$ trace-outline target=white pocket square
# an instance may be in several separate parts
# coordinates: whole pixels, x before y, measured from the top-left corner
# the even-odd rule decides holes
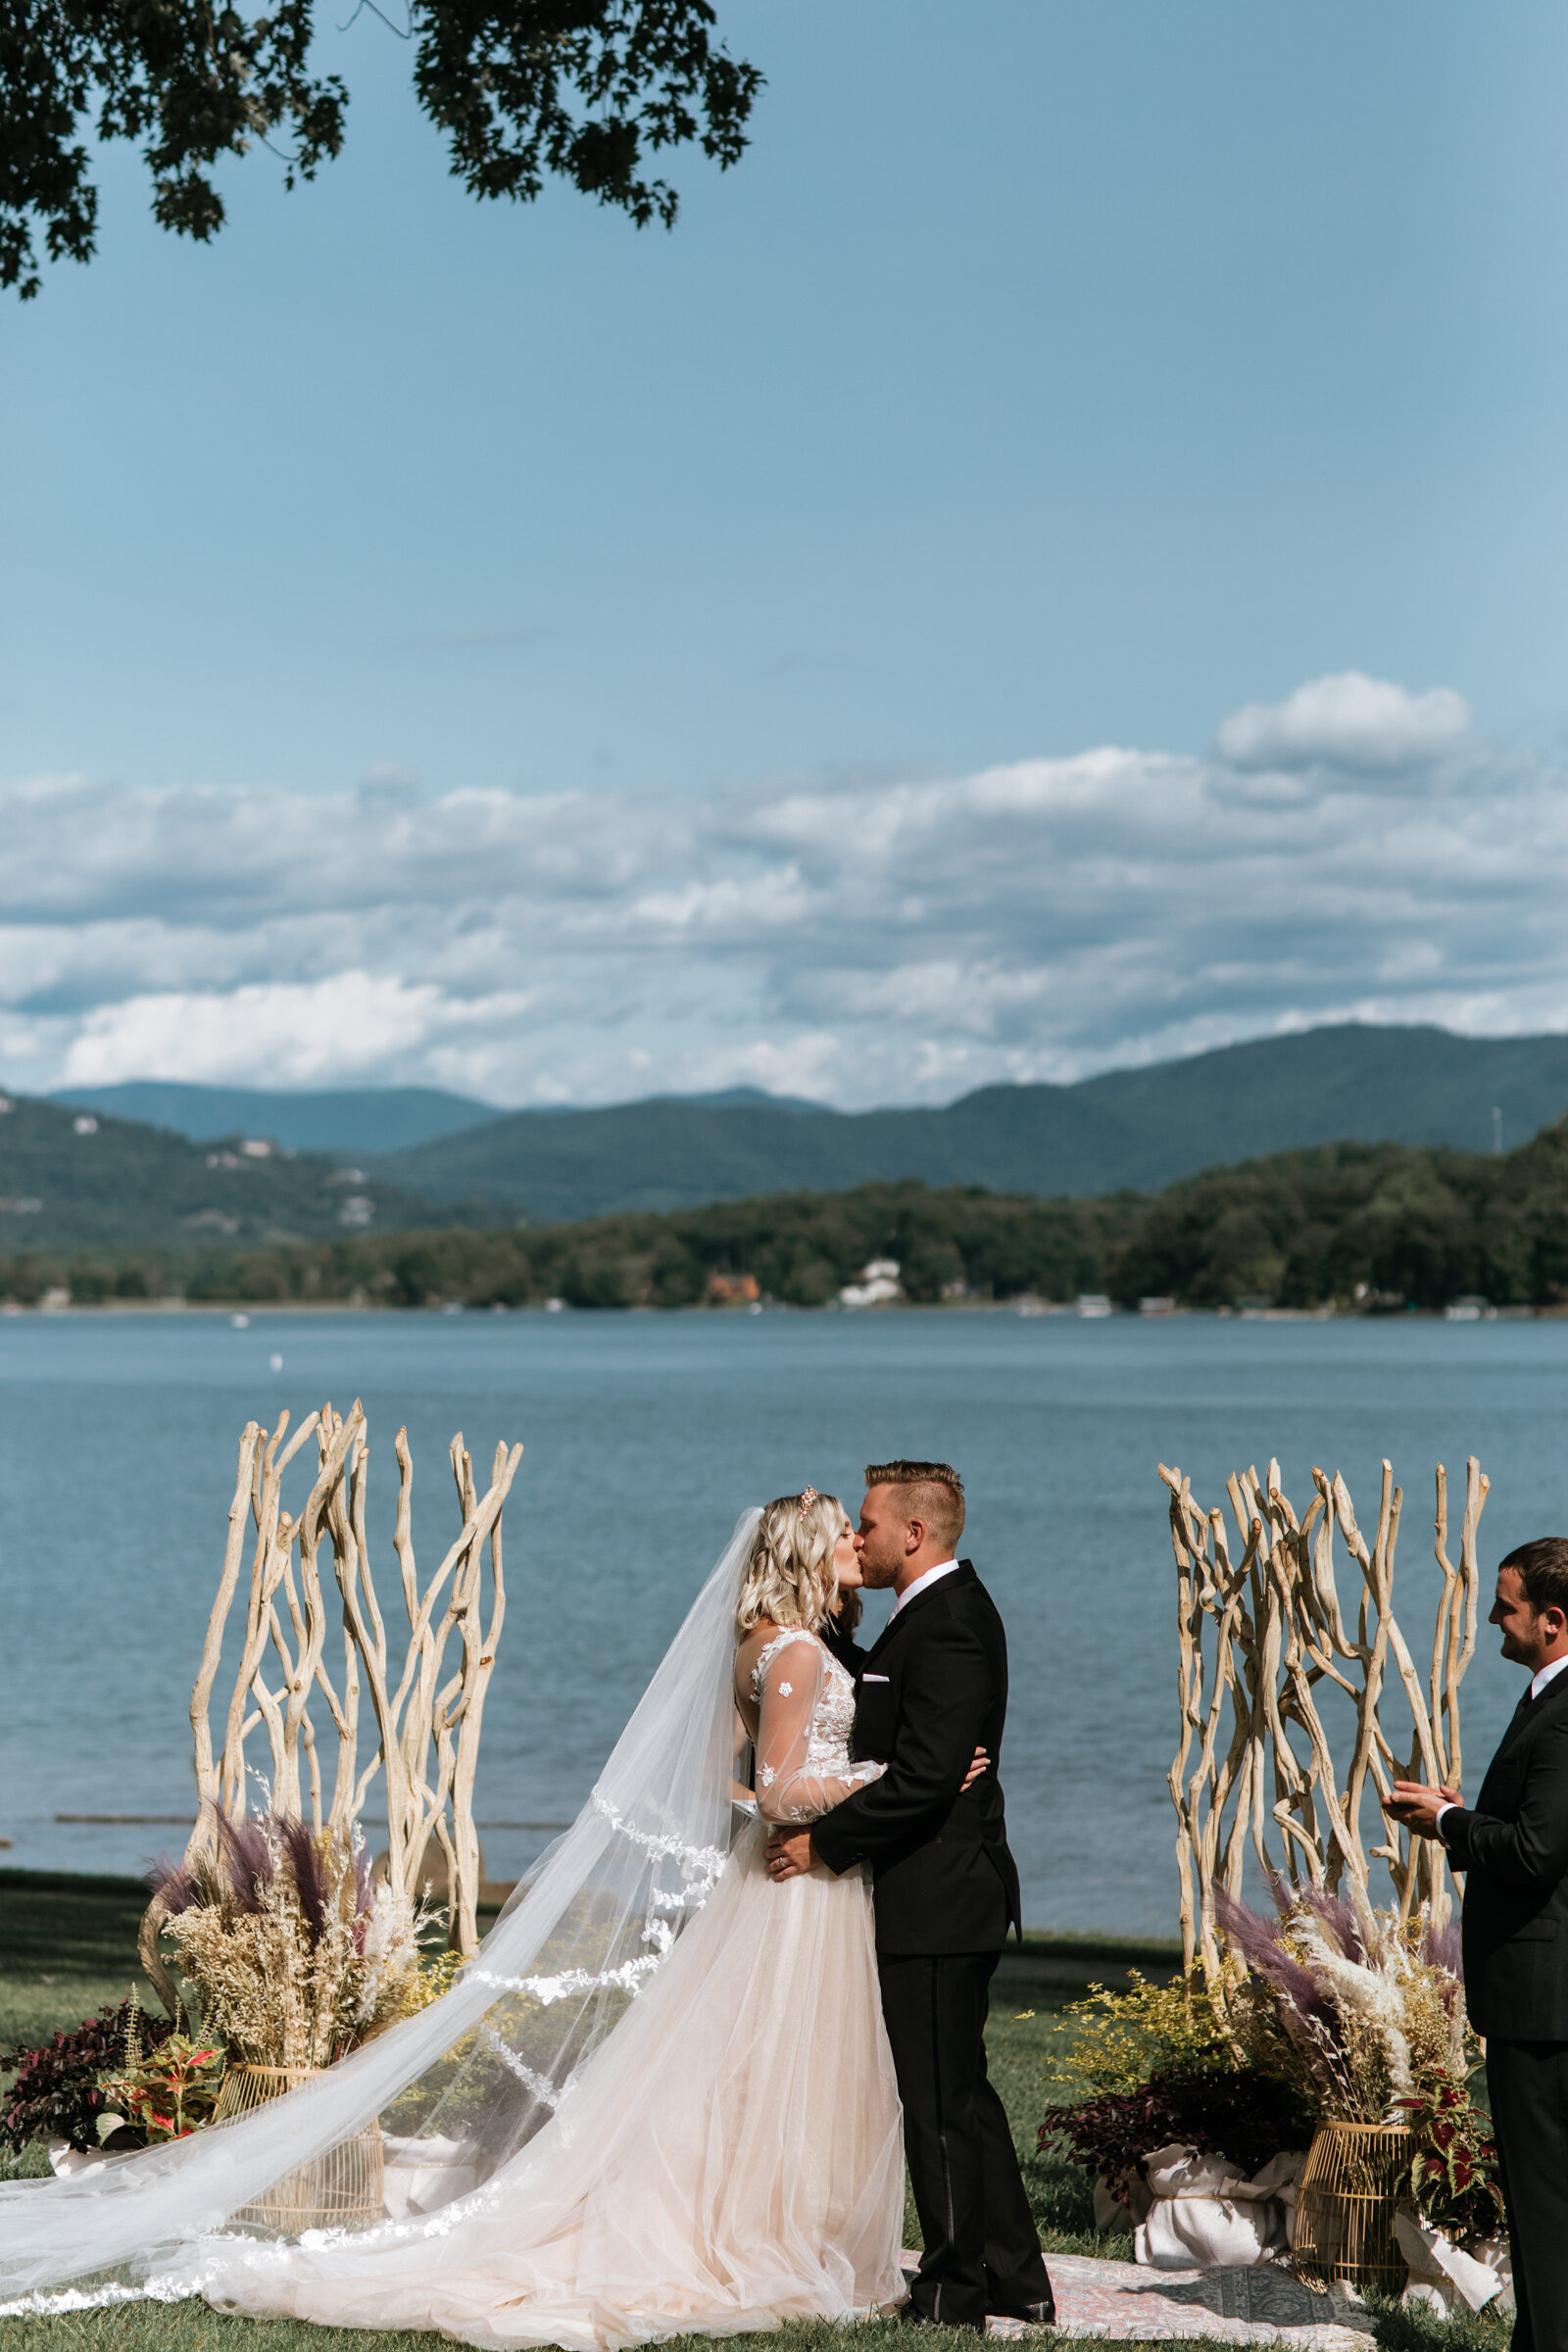
[[[860,1679],[862,1683],[870,1683],[887,1684],[891,1679],[886,1675],[868,1672],[862,1672]]]

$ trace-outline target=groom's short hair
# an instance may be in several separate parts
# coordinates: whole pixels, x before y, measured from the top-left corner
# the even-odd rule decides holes
[[[1549,1537],[1531,1541],[1516,1547],[1499,1564],[1499,1569],[1508,1568],[1518,1573],[1528,1603],[1538,1615],[1548,1607],[1556,1607],[1568,1616],[1568,1539]]]
[[[882,1464],[867,1464],[865,1475],[867,1489],[888,1486],[909,1490],[906,1499],[912,1516],[920,1516],[933,1536],[946,1544],[956,1545],[964,1528],[966,1513],[962,1482],[956,1471],[946,1463],[901,1459]]]

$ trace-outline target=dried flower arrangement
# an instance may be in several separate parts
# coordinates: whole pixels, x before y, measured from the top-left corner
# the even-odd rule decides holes
[[[1295,1892],[1273,1880],[1278,1922],[1268,1922],[1219,1888],[1213,1894],[1214,1918],[1247,1971],[1230,1989],[1226,2011],[1243,2054],[1296,2085],[1319,2115],[1329,2120],[1367,2124],[1403,2123],[1398,2104],[1442,2082],[1462,2079],[1474,2050],[1464,2006],[1456,1926],[1450,1921],[1435,1928],[1425,1907],[1407,1922],[1308,1886]]]
[[[236,1822],[217,1813],[216,1854],[160,1870],[155,1886],[166,1930],[187,1978],[201,1996],[204,2028],[242,2062],[299,2070],[320,2068],[421,2004],[420,1939],[435,1918],[405,1891],[371,1881],[363,1838],[356,1831],[316,1833],[299,1819],[265,1817]]]

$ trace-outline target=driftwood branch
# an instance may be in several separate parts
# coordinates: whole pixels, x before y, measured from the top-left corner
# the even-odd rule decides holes
[[[387,1875],[399,1892],[416,1890],[432,1836],[447,1859],[451,1941],[466,1956],[478,1946],[479,1846],[472,1812],[483,1709],[505,1613],[501,1518],[523,1449],[497,1446],[486,1491],[478,1493],[460,1433],[450,1448],[461,1516],[460,1533],[421,1593],[411,1533],[413,1466],[406,1431],[399,1429],[394,1447],[400,1479],[394,1550],[407,1632],[394,1646],[377,1597],[366,1531],[369,1447],[365,1414],[358,1400],[345,1418],[327,1403],[289,1437],[286,1410],[270,1434],[252,1421],[241,1435],[224,1555],[190,1701],[199,1813],[184,1854],[188,1866],[217,1852],[220,1815],[238,1821],[248,1809],[248,1739],[263,1727],[268,1746],[267,1800],[272,1810],[308,1819],[317,1837],[353,1827],[380,1771],[387,1814]],[[245,1556],[247,1521],[253,1533],[250,1581],[220,1748],[215,1744],[211,1705]],[[144,1917],[139,1940],[143,1964],[172,2015],[176,1992],[158,1948],[163,1906],[155,1898]],[[318,1472],[297,1517],[282,1508],[284,1474],[312,1434],[317,1438]],[[321,1560],[329,1548],[342,1637],[341,1676],[335,1682],[326,1657],[333,1618]],[[331,1799],[326,1803],[313,1700],[320,1702],[333,1736]],[[361,1694],[368,1695],[378,1740],[363,1767],[359,1758]],[[456,1634],[456,1666],[445,1673],[445,1656]]]
[[[1244,1549],[1233,1564],[1222,1510],[1200,1508],[1181,1470],[1158,1466],[1167,1489],[1177,1589],[1179,1734],[1168,1782],[1176,1818],[1184,1959],[1221,1995],[1222,1969],[1211,1914],[1215,1887],[1239,1895],[1248,1846],[1264,1872],[1345,1894],[1358,1911],[1371,1908],[1370,1865],[1385,1864],[1401,1920],[1426,1903],[1436,1923],[1448,1916],[1452,1902],[1443,1849],[1394,1829],[1377,1807],[1379,1842],[1363,1842],[1363,1811],[1402,1777],[1457,1786],[1461,1765],[1459,1688],[1475,1648],[1481,1592],[1476,1532],[1489,1486],[1474,1456],[1468,1461],[1457,1567],[1449,1560],[1446,1472],[1438,1467],[1435,1558],[1440,1575],[1429,1665],[1424,1679],[1393,1610],[1393,1584],[1403,1497],[1384,1461],[1375,1536],[1368,1544],[1342,1478],[1313,1469],[1314,1499],[1300,1519],[1281,1488],[1278,1463],[1233,1475],[1225,1492]],[[1319,1702],[1330,1688],[1345,1694],[1348,1758],[1342,1775]],[[1353,1630],[1348,1625],[1334,1572],[1337,1534],[1360,1581]],[[1409,1722],[1407,1751],[1398,1753],[1384,1730],[1379,1710],[1396,1693]]]

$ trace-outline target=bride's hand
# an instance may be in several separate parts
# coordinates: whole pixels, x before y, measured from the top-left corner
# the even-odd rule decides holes
[[[982,1747],[977,1746],[971,1764],[961,1785],[960,1792],[966,1792],[988,1768],[990,1760],[987,1751]]]
[[[774,1828],[766,1843],[766,1866],[769,1877],[776,1883],[808,1872],[815,1860],[808,1829],[787,1829],[781,1826]]]

